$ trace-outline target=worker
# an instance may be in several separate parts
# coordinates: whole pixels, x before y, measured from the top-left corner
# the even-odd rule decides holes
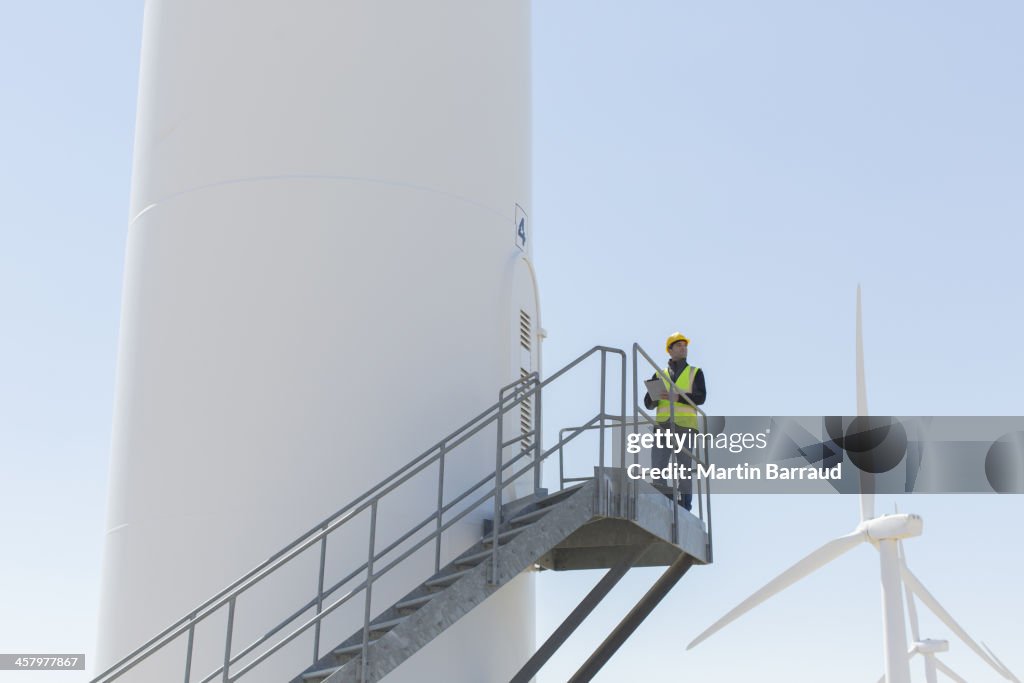
[[[653,398],[649,392],[645,395],[644,402],[647,409],[656,409],[655,420],[657,424],[656,430],[664,437],[674,434],[683,435],[698,432],[698,417],[693,405],[702,405],[706,399],[706,385],[703,370],[687,363],[689,338],[677,331],[667,338],[665,347],[669,357],[667,369],[653,375],[651,379],[662,379],[666,389]],[[651,463],[653,468],[663,468],[669,465],[671,457],[676,454],[673,444],[678,442],[677,437],[658,439],[651,453]],[[678,481],[682,499],[682,505],[687,511],[692,509],[692,479],[681,477]],[[679,451],[677,461],[680,466],[695,469],[695,463],[687,456],[685,451]]]

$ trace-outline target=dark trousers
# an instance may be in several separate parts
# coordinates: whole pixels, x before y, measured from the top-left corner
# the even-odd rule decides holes
[[[655,468],[663,468],[668,466],[672,460],[676,460],[680,466],[688,468],[695,469],[695,464],[683,450],[676,454],[674,444],[677,439],[674,435],[683,435],[697,431],[692,429],[667,424],[657,428],[655,434],[659,433],[672,435],[672,442],[660,448],[656,445],[651,450],[651,465]],[[689,511],[692,506],[692,478],[678,478],[678,489],[682,494],[682,506]]]

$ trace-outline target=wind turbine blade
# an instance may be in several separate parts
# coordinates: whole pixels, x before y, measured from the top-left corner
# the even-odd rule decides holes
[[[1022,683],[1013,673],[995,654],[984,642],[981,643],[985,650],[1002,668],[1006,677],[1007,677],[1015,683]]]
[[[905,564],[901,569],[903,577],[905,583],[921,601],[969,647],[1001,675],[1005,678],[1010,679],[1011,675],[981,648],[937,601],[910,570]]]
[[[861,289],[858,283],[856,299],[856,382],[857,416],[867,416],[868,412],[865,370],[864,365],[863,340],[861,301]],[[860,477],[861,487],[860,508],[861,522],[874,518],[874,505],[873,480],[870,474],[861,471]]]
[[[933,658],[933,661],[937,669],[941,671],[949,678],[958,683],[967,683],[967,681],[961,677],[937,658]]]
[[[777,576],[722,617],[689,643],[687,650],[691,649],[725,626],[756,606],[825,565],[866,540],[865,534],[859,530],[849,534],[832,540],[812,552]]]
[[[861,298],[861,289],[859,283],[857,287],[856,306],[856,380],[857,402],[857,416],[866,416],[868,413],[866,383],[864,368],[863,339]]]
[[[915,642],[920,641],[919,625],[915,602],[913,596],[913,594],[908,585],[904,582],[904,588],[906,595],[908,612],[912,635]],[[901,567],[901,572],[907,565],[902,540],[898,541],[898,551]]]

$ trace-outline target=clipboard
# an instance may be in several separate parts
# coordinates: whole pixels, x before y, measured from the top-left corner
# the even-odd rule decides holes
[[[651,397],[653,399],[657,400],[657,397],[662,393],[669,393],[662,379],[652,379],[644,381],[648,393]]]

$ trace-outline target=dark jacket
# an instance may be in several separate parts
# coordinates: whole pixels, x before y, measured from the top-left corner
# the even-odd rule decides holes
[[[702,405],[706,399],[706,387],[703,369],[698,369],[693,381],[691,393],[684,394],[696,405]],[[670,360],[668,366],[669,373],[674,383],[682,372],[689,364],[684,360],[678,362]],[[656,408],[657,404],[657,400],[651,398],[650,393],[646,393],[644,399],[644,405],[649,410]],[[650,379],[659,379],[660,373],[654,373]]]

